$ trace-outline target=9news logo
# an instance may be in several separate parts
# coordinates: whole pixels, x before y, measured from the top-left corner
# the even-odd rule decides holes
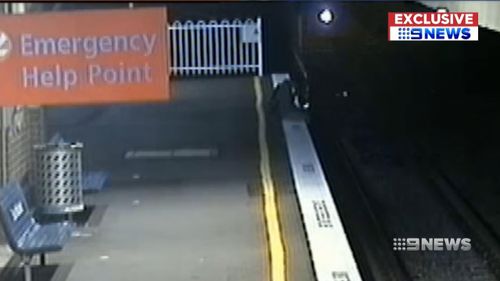
[[[470,238],[393,238],[393,250],[396,251],[470,251],[472,247]]]
[[[478,12],[465,13],[453,12],[407,13],[400,13],[390,12],[388,15],[388,40],[391,41],[478,41]]]

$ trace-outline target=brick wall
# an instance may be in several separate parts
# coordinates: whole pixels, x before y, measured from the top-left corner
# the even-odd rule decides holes
[[[1,187],[10,182],[21,182],[27,185],[34,183],[33,170],[33,164],[34,154],[33,145],[43,142],[44,138],[44,126],[43,109],[36,107],[2,107],[0,116],[1,120],[0,155],[0,176]],[[0,228],[0,249],[4,243],[3,232]]]
[[[31,174],[33,162],[33,145],[43,141],[43,112],[41,108],[29,107],[23,107],[11,108],[3,108],[3,112],[2,133],[3,131],[2,141],[4,141],[6,146],[2,146],[2,152],[6,152],[5,157],[2,157],[0,161],[5,161],[2,165],[2,183],[5,184],[12,181],[27,182],[31,182]]]

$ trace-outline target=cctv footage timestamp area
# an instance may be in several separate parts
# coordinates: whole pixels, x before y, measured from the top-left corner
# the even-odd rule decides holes
[[[0,12],[0,281],[489,281],[500,280],[500,178],[497,169],[500,156],[500,104],[497,69],[500,62],[500,1],[176,1],[102,2],[1,2]]]

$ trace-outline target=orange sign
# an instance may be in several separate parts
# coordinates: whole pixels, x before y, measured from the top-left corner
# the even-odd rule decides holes
[[[36,14],[0,16],[0,106],[27,105],[49,105],[155,101],[164,101],[169,99],[169,78],[167,56],[168,51],[166,33],[167,22],[165,9],[114,10],[65,12],[53,12]]]

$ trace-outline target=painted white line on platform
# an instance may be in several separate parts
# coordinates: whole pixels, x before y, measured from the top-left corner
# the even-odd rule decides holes
[[[127,159],[137,159],[160,158],[192,158],[196,157],[201,158],[214,157],[218,155],[218,150],[211,148],[184,148],[182,149],[155,150],[131,150],[126,152],[124,158]]]
[[[314,269],[318,281],[336,281],[340,280],[361,281],[361,277],[335,204],[307,127],[304,121],[294,121],[284,119],[283,124],[294,180],[308,239]]]
[[[12,252],[8,246],[4,245],[0,245],[0,268],[4,267],[8,262],[10,259],[12,255]]]

